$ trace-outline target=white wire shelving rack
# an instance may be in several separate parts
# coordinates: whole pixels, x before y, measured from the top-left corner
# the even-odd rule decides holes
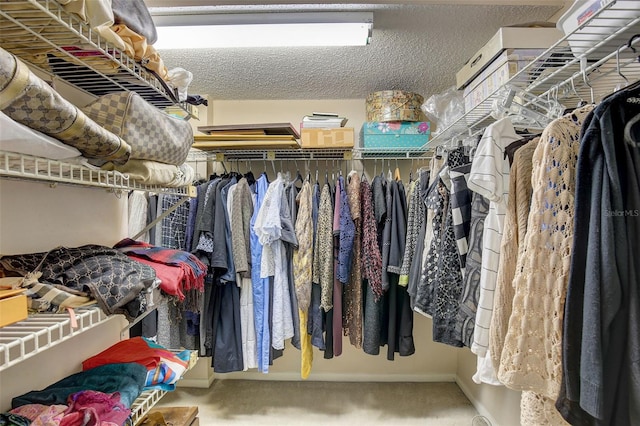
[[[129,179],[127,175],[113,171],[108,171],[68,162],[43,158],[22,154],[0,151],[0,178],[48,182],[53,185],[61,184],[103,188],[112,191],[125,191],[134,190],[186,197],[193,196],[193,187],[187,186],[183,187],[169,188],[156,185],[144,185]]]
[[[583,23],[575,30],[564,37],[524,67],[506,83],[520,90],[544,99],[556,98],[566,107],[575,107],[580,100],[597,101],[614,90],[615,86],[640,79],[640,65],[637,53],[627,46],[632,36],[640,31],[640,2],[636,0],[613,0]],[[431,138],[427,146],[429,149],[448,144],[453,140],[469,135],[476,134],[496,120],[491,116],[493,102],[497,99],[500,87],[480,103]],[[636,43],[640,45],[640,37]]]
[[[177,105],[176,96],[151,73],[133,59],[110,44],[87,24],[74,14],[66,12],[56,0],[3,0],[0,4],[0,46],[42,72],[59,78],[90,94],[97,96],[120,91],[136,91],[146,100],[157,107],[162,108]]]
[[[214,161],[221,162],[286,161],[290,160],[294,161],[301,160],[313,161],[340,160],[350,160],[405,159],[426,160],[432,157],[425,147],[413,148],[370,148],[354,147],[356,148],[332,149],[321,148],[317,149],[263,149],[241,150],[234,149],[205,151],[192,151],[187,158],[188,162]]]
[[[103,323],[108,318],[99,307],[88,309],[75,309],[75,321],[67,314],[39,314],[30,316],[26,319],[0,328],[0,371],[19,363],[39,353]],[[77,326],[73,327],[75,322]]]

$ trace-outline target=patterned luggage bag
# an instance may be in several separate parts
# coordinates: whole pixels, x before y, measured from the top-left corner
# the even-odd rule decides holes
[[[171,116],[152,105],[135,92],[119,92],[102,95],[99,99],[83,108],[84,112],[92,119],[128,142],[132,147],[131,159],[150,160],[179,166],[183,164],[194,141],[192,126],[187,122]]]
[[[0,109],[12,119],[33,129],[44,133],[78,149],[92,164],[101,165],[109,161],[123,165],[129,158],[132,149],[123,139],[104,128],[89,118],[74,105],[66,100],[44,81],[30,71],[24,63],[0,47]]]

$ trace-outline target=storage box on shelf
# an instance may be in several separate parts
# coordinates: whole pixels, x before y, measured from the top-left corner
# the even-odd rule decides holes
[[[557,28],[563,31],[567,36],[577,31],[590,19],[606,8],[609,8],[608,13],[601,17],[597,25],[592,25],[580,38],[572,38],[568,40],[569,45],[573,54],[577,57],[584,54],[601,40],[603,36],[607,36],[610,32],[611,28],[619,27],[621,22],[627,19],[632,19],[637,16],[638,10],[631,6],[632,0],[621,0],[616,2],[615,0],[576,0],[572,5],[557,21]],[[640,25],[636,25],[633,30],[637,33],[640,32]],[[591,56],[599,59],[597,54]]]
[[[308,148],[353,148],[354,144],[354,128],[326,128],[303,128],[301,131],[301,146],[303,149]]]
[[[593,91],[594,101],[611,92],[623,77],[616,79],[609,76],[617,75],[616,52],[628,43],[631,37],[640,30],[640,2],[631,0],[619,0],[610,2],[593,14],[576,29],[554,43],[534,61],[530,62],[505,83],[542,98],[552,97],[557,99],[566,106],[573,106],[581,99],[589,100]],[[479,132],[495,120],[491,115],[492,105],[497,96],[497,90],[444,129],[438,129],[438,133],[432,136],[429,144],[430,148],[448,143],[452,138]],[[631,81],[636,80],[640,73],[634,71],[637,55],[624,58],[621,53],[620,62],[624,75]],[[576,58],[569,46],[581,45],[585,39],[591,40],[589,49]]]
[[[385,90],[372,93],[368,95],[365,102],[366,110],[366,120],[369,122],[410,121],[423,121],[425,117],[420,107],[425,99],[420,94],[399,90]]]
[[[361,147],[365,149],[375,148],[376,149],[390,149],[390,150],[419,148],[423,147],[429,142],[430,132],[430,122],[365,122],[360,133]]]
[[[27,308],[27,299],[26,295],[22,294],[25,291],[22,289],[6,289],[0,290],[0,327],[15,323],[22,320],[26,319],[28,315]]]
[[[506,49],[501,54],[464,88],[463,94],[465,107],[465,111],[469,111],[476,106],[506,83],[521,70],[544,52],[544,49]]]
[[[505,50],[510,49],[540,49],[541,52],[555,44],[562,36],[561,32],[555,28],[543,27],[503,27],[475,54],[463,66],[456,75],[456,88],[461,89],[467,86]]]

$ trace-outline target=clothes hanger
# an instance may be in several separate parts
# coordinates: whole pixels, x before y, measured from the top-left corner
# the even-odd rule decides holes
[[[624,80],[625,84],[620,83],[614,88],[614,92],[616,92],[629,85],[629,81],[627,77],[621,72],[620,60],[619,56],[620,52],[621,49],[626,47],[626,45],[623,45],[622,47],[616,50],[616,70],[618,75]]]
[[[627,48],[631,49],[634,54],[637,53],[635,48],[633,45],[634,41],[639,38],[640,38],[640,34],[635,34],[631,36],[626,45]],[[637,62],[640,63],[640,54],[637,58]]]
[[[547,100],[523,91],[519,90],[514,87],[509,85],[505,85],[498,91],[498,95],[492,105],[492,115],[497,119],[509,117],[514,127],[524,127],[532,129],[544,129],[553,120],[562,116],[564,112],[564,107],[555,100]]]
[[[396,166],[394,172],[394,178],[397,182],[401,181],[401,175],[400,170],[398,165],[398,161],[396,158]]]

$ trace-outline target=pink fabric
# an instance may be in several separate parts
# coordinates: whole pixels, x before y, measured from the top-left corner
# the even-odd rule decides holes
[[[58,426],[63,417],[65,412],[68,408],[66,405],[53,405],[31,404],[27,404],[11,410],[10,412],[27,418],[32,421],[31,426]]]
[[[119,393],[106,394],[101,392],[91,390],[87,390],[70,395],[68,398],[69,407],[66,414],[62,419],[59,426],[106,426],[112,424],[123,425],[132,412],[120,402],[120,397]]]

